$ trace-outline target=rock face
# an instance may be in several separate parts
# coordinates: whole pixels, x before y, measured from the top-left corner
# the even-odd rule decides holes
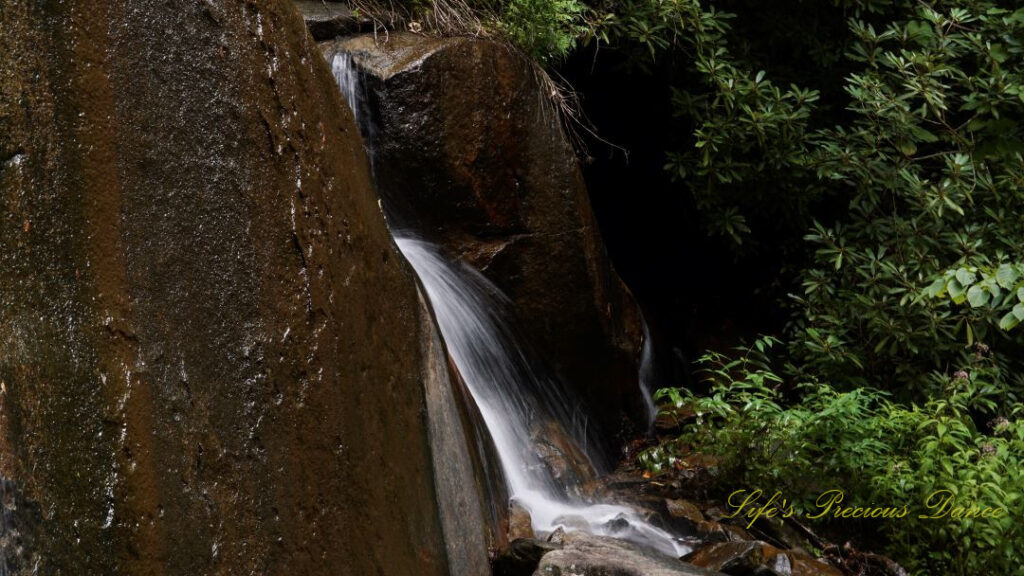
[[[370,35],[347,38],[324,46],[328,58],[339,51],[348,52],[364,71],[372,137],[374,171],[378,186],[391,209],[393,228],[408,228],[442,245],[483,272],[513,300],[528,336],[555,371],[583,398],[606,432],[617,430],[623,412],[637,419],[643,410],[637,386],[637,360],[641,336],[637,308],[606,257],[575,156],[549,97],[551,88],[529,62],[506,47],[491,42],[465,38],[438,39],[408,34],[394,34],[380,44]]]
[[[0,212],[0,574],[459,574],[459,564],[482,558],[479,514],[465,514],[467,535],[461,551],[440,518],[439,503],[473,509],[473,494],[444,498],[446,487],[433,475],[427,417],[424,382],[443,373],[411,272],[396,252],[380,214],[356,126],[293,6],[276,0],[168,3],[151,0],[45,3],[11,0],[0,13]]]
[[[441,522],[452,576],[489,576],[488,551],[505,548],[511,517],[501,506],[509,499],[493,455],[493,444],[471,402],[467,401],[469,394],[456,371],[451,369],[441,336],[421,289],[421,339],[427,367],[425,380],[427,421]]]

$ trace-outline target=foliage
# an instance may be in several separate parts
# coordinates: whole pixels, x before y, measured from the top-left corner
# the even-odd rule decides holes
[[[643,67],[646,57],[652,66],[672,52],[682,53],[690,82],[673,89],[673,104],[678,117],[693,125],[691,146],[668,151],[665,169],[693,196],[704,215],[709,232],[728,237],[739,245],[750,235],[752,214],[760,225],[787,224],[790,216],[806,212],[813,190],[798,190],[797,185],[781,191],[779,183],[800,182],[803,187],[810,181],[803,161],[809,154],[810,119],[820,91],[775,83],[764,69],[759,69],[737,58],[732,51],[731,23],[736,15],[719,11],[696,0],[628,0],[618,4],[618,13],[608,26],[612,42],[640,46],[635,61]],[[756,205],[756,210],[744,209]]]
[[[1018,213],[1024,199],[1024,11],[1009,2],[970,0],[883,3],[852,0],[833,2],[833,14],[812,9],[796,33],[821,29],[838,16],[849,18],[845,33],[801,41],[818,45],[804,63],[803,78],[792,71],[802,66],[772,60],[772,43],[793,44],[793,30],[770,30],[764,40],[732,33],[744,20],[695,0],[628,0],[620,3],[609,34],[613,42],[638,46],[637,58],[653,61],[680,52],[691,81],[674,89],[674,104],[682,126],[692,125],[692,137],[682,149],[668,151],[666,168],[696,201],[708,232],[733,239],[739,253],[745,248],[786,250],[787,262],[780,271],[798,288],[785,304],[794,311],[787,336],[795,376],[815,376],[845,389],[880,382],[907,398],[923,398],[931,391],[933,369],[947,372],[979,348],[999,357],[999,379],[1006,388],[1024,386],[1024,331],[1004,332],[1019,323],[1015,298],[995,281],[976,287],[965,304],[949,280],[956,270],[1016,269],[1024,258],[1024,220]],[[947,291],[921,295],[944,278]],[[737,9],[759,12],[747,2],[732,2]],[[821,87],[797,85],[813,78]],[[773,80],[789,72],[790,81]]]
[[[710,385],[710,394],[698,397],[687,390],[662,389],[657,396],[668,415],[685,405],[698,414],[677,439],[643,452],[639,460],[656,473],[693,451],[716,454],[721,460],[721,477],[736,480],[734,488],[780,490],[800,515],[817,515],[816,496],[829,489],[842,489],[845,493],[844,505],[899,507],[907,503],[910,512],[903,518],[865,520],[887,540],[890,552],[915,574],[1019,574],[1024,546],[1024,528],[1016,523],[1024,490],[1024,405],[996,403],[1001,394],[988,380],[988,368],[984,360],[950,378],[935,375],[944,392],[920,406],[893,403],[886,392],[866,388],[842,392],[824,384],[803,384],[803,398],[786,406],[779,389],[785,380],[770,369],[764,352],[779,341],[764,337],[735,360],[712,352],[699,360]],[[951,518],[948,510],[935,505],[943,494],[927,499],[940,490],[950,490],[955,505],[1008,510],[1001,518]]]
[[[421,33],[447,35],[482,35],[501,39],[516,46],[539,63],[553,63],[564,59],[573,48],[599,35],[601,20],[596,12],[581,0],[400,0],[396,2],[379,0],[344,0],[355,10],[388,28],[407,28]]]
[[[1024,321],[1024,264],[1003,262],[997,266],[987,266],[980,268],[974,266],[948,270],[925,290],[926,296],[934,298],[948,297],[954,304],[962,304],[966,301],[983,318],[987,317],[988,321],[993,322],[998,316],[998,326],[1004,330],[1011,330]]]
[[[564,58],[579,40],[592,33],[592,28],[588,21],[589,8],[578,0],[510,0],[505,4],[500,21],[500,27],[512,42],[527,53],[542,62]]]
[[[806,239],[816,246],[813,264],[801,272],[804,293],[795,299],[802,313],[794,326],[795,354],[816,372],[836,381],[864,382],[895,371],[900,385],[921,388],[927,371],[954,363],[961,348],[980,341],[990,348],[1001,347],[1012,358],[1022,342],[1017,334],[1009,341],[990,330],[999,320],[946,302],[916,298],[920,291],[950,270],[982,266],[1008,252],[1019,258],[1024,222],[1015,213],[1024,200],[1024,167],[1020,143],[1024,106],[1019,94],[1024,66],[1024,9],[1011,13],[989,2],[948,2],[941,11],[925,5],[879,32],[863,22],[850,23],[857,40],[848,56],[864,67],[846,80],[852,122],[817,132],[812,138],[814,154],[806,161],[815,164],[819,178],[836,182],[849,195],[848,215],[829,226],[817,223]],[[843,378],[853,369],[861,378]]]
[[[1024,388],[1024,252],[1024,11],[1013,3],[985,0],[931,0],[922,2],[843,0],[790,17],[803,25],[760,29],[766,34],[749,34],[748,18],[773,11],[751,2],[730,2],[734,15],[697,0],[631,0],[623,2],[609,34],[613,43],[634,45],[641,67],[667,61],[684,62],[673,100],[680,128],[691,132],[683,147],[668,151],[665,168],[696,202],[709,233],[731,240],[737,253],[770,245],[789,252],[780,273],[794,278],[794,292],[783,303],[793,312],[783,341],[763,338],[736,360],[710,353],[700,360],[711,387],[706,396],[679,389],[661,390],[658,397],[672,407],[686,405],[699,414],[682,435],[644,452],[640,461],[655,471],[694,451],[718,454],[726,477],[771,491],[779,489],[801,500],[838,484],[856,503],[922,503],[935,489],[951,489],[959,502],[1017,510],[1024,485],[1020,464],[1024,431],[1019,394]],[[921,519],[916,515],[876,523],[897,558],[921,574],[1019,573],[1024,537],[1011,518],[964,521]],[[776,60],[776,45],[806,47],[807,57]],[[817,34],[839,15],[847,21],[845,29],[829,36]],[[781,371],[771,370],[764,350],[786,361]]]

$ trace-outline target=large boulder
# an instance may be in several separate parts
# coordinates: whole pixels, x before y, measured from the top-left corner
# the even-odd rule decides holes
[[[552,97],[553,86],[532,62],[507,46],[472,38],[435,38],[395,32],[382,41],[372,35],[350,37],[324,45],[329,60],[340,52],[349,54],[364,73],[365,131],[370,136],[375,176],[382,196],[387,200],[393,229],[407,230],[438,243],[485,274],[512,299],[528,336],[545,360],[587,405],[606,433],[617,430],[624,414],[640,420],[643,408],[637,382],[637,364],[641,335],[636,304],[609,264],[591,208],[581,172]]]
[[[357,128],[292,5],[276,0],[236,3],[105,0],[59,3],[10,0],[0,13],[0,293],[0,574],[406,574],[487,573],[479,504],[471,486],[453,497],[450,484],[468,477],[465,465],[446,479],[436,477],[431,453],[460,454],[466,451],[439,449],[437,427],[458,415],[427,421],[427,387],[445,385],[447,365],[410,271],[398,254],[382,220]],[[462,545],[438,509],[446,506],[463,509]]]

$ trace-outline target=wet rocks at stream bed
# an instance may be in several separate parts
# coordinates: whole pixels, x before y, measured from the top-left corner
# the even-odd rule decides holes
[[[843,576],[842,571],[824,561],[793,550],[785,551],[761,541],[735,541],[715,543],[704,547],[684,557],[684,560],[693,564],[734,576]]]
[[[905,576],[905,572],[893,561],[883,556],[858,552],[849,547],[838,547],[823,541],[803,526],[778,519],[760,519],[749,526],[739,524],[712,501],[691,500],[660,495],[658,483],[647,481],[628,482],[628,474],[611,476],[587,486],[587,491],[631,508],[645,521],[679,535],[694,550],[680,558],[666,556],[643,546],[616,538],[616,523],[622,523],[622,531],[628,531],[629,520],[624,516],[611,519],[606,527],[608,536],[599,536],[587,533],[585,523],[574,523],[571,517],[564,518],[564,526],[549,534],[536,534],[537,538],[523,538],[521,534],[534,534],[521,528],[529,525],[529,514],[514,504],[509,517],[519,519],[510,526],[510,546],[494,561],[495,574],[499,576],[531,575],[536,576],[578,575],[583,576],[726,574],[732,576],[840,576],[854,574],[868,574],[882,576]],[[810,550],[825,550],[822,558],[816,558]]]

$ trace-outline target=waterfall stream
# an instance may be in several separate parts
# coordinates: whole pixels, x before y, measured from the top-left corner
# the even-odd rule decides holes
[[[512,304],[487,278],[467,266],[447,257],[439,247],[415,237],[416,231],[392,231],[398,246],[415,271],[425,289],[450,356],[470,392],[495,445],[510,498],[529,512],[534,530],[541,535],[560,528],[611,536],[646,546],[677,558],[691,549],[672,534],[645,521],[634,509],[620,505],[589,502],[582,494],[582,484],[600,470],[600,459],[588,454],[586,420],[576,417],[558,382],[540,372],[505,315]],[[349,54],[337,53],[330,62],[336,79],[353,110],[360,110],[359,75]],[[551,464],[550,451],[556,452],[561,466]],[[365,137],[372,135],[371,126],[360,125]],[[369,122],[361,112],[356,119],[362,124]],[[416,221],[405,214],[403,222]]]

